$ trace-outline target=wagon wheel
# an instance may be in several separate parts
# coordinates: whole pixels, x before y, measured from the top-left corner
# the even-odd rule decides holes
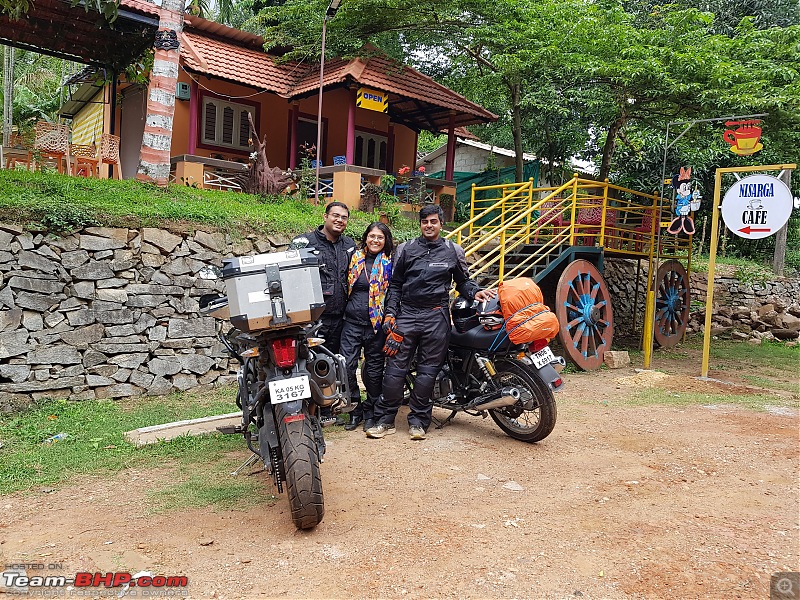
[[[656,340],[661,347],[668,348],[674,347],[682,338],[686,329],[688,321],[690,304],[690,293],[687,272],[681,263],[675,260],[669,260],[662,264],[657,271],[656,282],[656,302],[654,335]]]
[[[560,325],[559,338],[567,355],[576,366],[583,370],[591,370],[599,368],[603,362],[604,351],[610,350],[613,334],[613,319],[610,295],[601,275],[593,264],[585,260],[576,260],[569,264],[560,276],[556,292],[555,308]]]

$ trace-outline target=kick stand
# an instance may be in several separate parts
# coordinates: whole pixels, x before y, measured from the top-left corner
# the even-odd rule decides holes
[[[436,424],[435,429],[441,429],[452,421],[452,420],[459,411],[453,410],[447,418],[442,421],[432,416],[432,421]]]
[[[230,474],[232,476],[238,476],[242,470],[255,464],[261,457],[253,452],[241,465]]]

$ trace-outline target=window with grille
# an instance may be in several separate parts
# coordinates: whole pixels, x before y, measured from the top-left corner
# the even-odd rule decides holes
[[[250,134],[248,119],[248,113],[253,115],[255,121],[255,107],[231,102],[212,97],[206,96],[203,100],[201,129],[202,133],[202,144],[245,150],[250,148],[249,140]]]

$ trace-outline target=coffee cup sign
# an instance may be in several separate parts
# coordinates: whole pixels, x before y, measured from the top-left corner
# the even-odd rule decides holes
[[[753,120],[729,121],[725,123],[728,128],[723,135],[724,140],[731,146],[731,151],[740,156],[745,156],[754,154],[762,149],[764,145],[759,141],[763,130],[759,125],[761,121],[757,119]]]

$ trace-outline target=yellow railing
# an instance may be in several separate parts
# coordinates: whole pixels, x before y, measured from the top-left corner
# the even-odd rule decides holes
[[[559,253],[567,246],[600,246],[613,256],[653,259],[657,244],[660,248],[659,256],[689,258],[690,240],[680,240],[674,236],[659,235],[659,224],[664,228],[672,217],[669,204],[659,212],[659,195],[646,194],[604,182],[582,179],[576,176],[559,187],[534,188],[532,179],[526,182],[477,187],[473,186],[469,220],[447,235],[462,245],[469,260],[471,276],[491,279],[491,286],[506,278],[528,275],[539,265],[545,265],[552,253]],[[507,265],[506,256],[534,241],[534,251],[517,255],[513,265]]]

